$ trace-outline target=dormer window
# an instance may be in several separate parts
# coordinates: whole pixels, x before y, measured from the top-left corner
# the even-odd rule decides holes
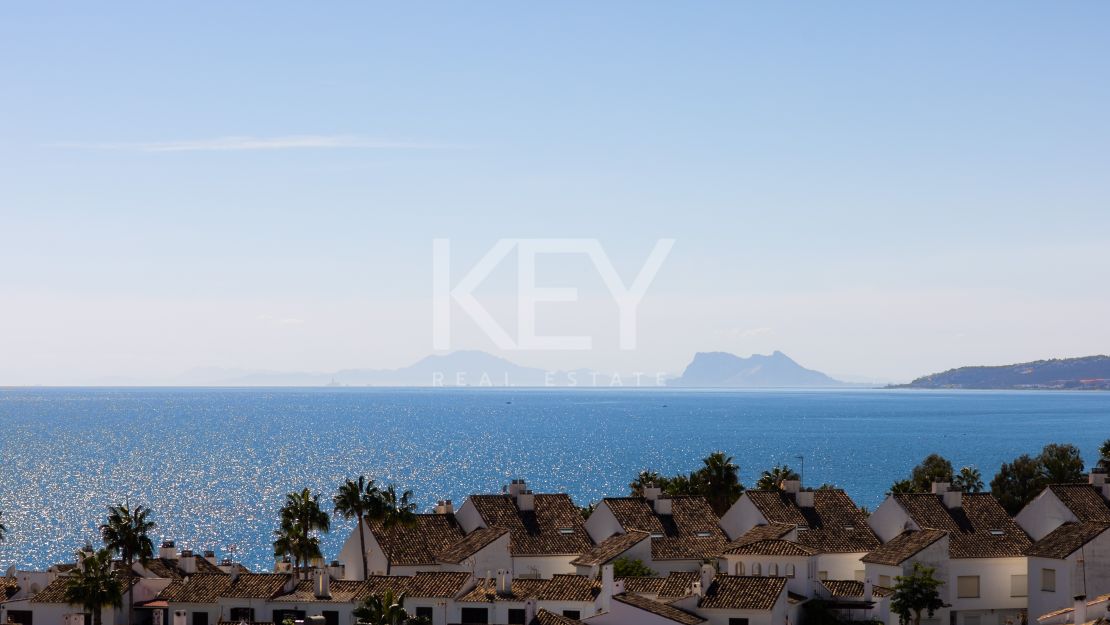
[[[695,533],[696,537],[701,538],[708,538],[712,537],[712,532],[706,531],[699,531]]]
[[[563,528],[559,528],[559,533],[565,535],[570,535],[574,534],[574,528],[564,527]]]
[[[655,539],[664,537],[664,534],[659,532],[653,532],[650,534],[650,538]]]
[[[990,529],[989,532],[992,536],[1003,536],[1005,532],[1001,529]]]
[[[845,525],[844,528],[845,531],[853,531],[855,530],[855,526],[853,525]]]

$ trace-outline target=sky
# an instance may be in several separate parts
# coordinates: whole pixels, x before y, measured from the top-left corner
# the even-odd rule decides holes
[[[481,349],[533,367],[679,372],[697,351],[785,352],[804,365],[837,375],[901,381],[946,368],[1110,352],[1110,79],[1110,3],[632,3],[341,3],[101,4],[44,2],[0,5],[0,384],[94,384],[117,380],[162,383],[198,366],[299,372],[401,367],[433,352],[434,239],[450,240],[450,288],[501,240],[554,240],[535,262],[537,287],[575,288],[573,300],[536,304],[537,334],[591,336],[588,350],[511,349],[499,345],[455,302],[450,307],[451,349]],[[628,286],[661,238],[675,241],[635,311],[635,347],[621,349],[619,308],[590,257],[560,250],[566,239],[594,240]],[[521,252],[518,243],[473,294],[511,337],[519,337]]]

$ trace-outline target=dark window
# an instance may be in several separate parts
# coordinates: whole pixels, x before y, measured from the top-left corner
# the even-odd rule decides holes
[[[576,610],[563,610],[562,615],[568,618],[577,620],[580,619],[580,611]]]
[[[433,619],[433,608],[428,606],[423,606],[419,607],[416,607],[415,616],[418,618],[425,618],[429,620],[429,621]]]
[[[276,625],[281,625],[285,619],[289,618],[295,621],[305,619],[305,612],[302,610],[273,610],[273,623]]]
[[[748,625],[749,619],[747,618],[729,618],[728,625]]]
[[[22,610],[11,610],[7,612],[9,622],[16,623],[23,625],[33,625],[33,615],[32,611]]]
[[[325,610],[320,614],[324,617],[326,625],[338,625],[339,621],[339,613],[336,611],[329,611]]]
[[[508,625],[525,625],[525,617],[526,613],[524,609],[512,608],[508,610]]]
[[[192,625],[208,625],[208,616],[209,616],[207,612],[194,612],[192,616]]]
[[[461,621],[463,625],[484,625],[488,624],[488,608],[462,608],[461,613]]]
[[[247,607],[233,607],[230,611],[230,620],[235,623],[244,622],[250,623],[254,621],[254,609]]]

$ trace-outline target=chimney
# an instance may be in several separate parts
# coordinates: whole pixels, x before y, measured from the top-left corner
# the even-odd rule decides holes
[[[328,573],[333,579],[340,580],[345,578],[345,565],[340,563],[339,561],[332,561],[328,568]]]
[[[873,585],[870,578],[866,578],[863,585],[863,600],[866,602],[873,602],[874,595],[873,592]]]
[[[614,568],[613,564],[606,564],[602,566],[601,574],[602,584],[600,599],[600,606],[601,611],[605,612],[609,611],[612,597],[615,593]]]
[[[517,508],[521,511],[534,511],[534,495],[531,490],[522,490],[516,497]]]
[[[799,491],[795,493],[795,502],[799,507],[808,508],[814,508],[814,491]]]
[[[660,497],[662,493],[662,489],[657,486],[653,483],[649,483],[643,487],[643,497],[649,501],[654,501]]]
[[[950,509],[962,508],[962,492],[958,490],[946,490],[942,495],[945,506]]]
[[[197,571],[196,557],[191,550],[186,549],[181,552],[178,565],[182,572],[188,575],[195,574]]]
[[[434,510],[436,514],[441,514],[445,515],[454,514],[453,501],[449,499],[445,500],[438,501],[436,505]]]
[[[227,572],[230,577],[230,580],[233,584],[237,581],[240,574],[240,570],[238,566],[234,566]]]
[[[210,563],[210,564],[218,566],[219,562],[214,551],[210,550],[206,550],[203,555],[204,559]]]
[[[1089,484],[1096,487],[1100,487],[1107,483],[1107,469],[1101,466],[1097,466],[1092,469],[1088,476]]]
[[[187,621],[187,615],[186,611],[182,610],[175,610],[173,614],[173,625],[186,625]]]
[[[672,498],[665,496],[661,496],[653,502],[654,506],[654,510],[657,515],[662,515],[667,516],[672,515]]]
[[[524,479],[513,479],[509,487],[508,492],[509,495],[514,498],[523,491],[527,490],[526,483]]]
[[[931,492],[934,494],[941,495],[949,490],[950,484],[949,482],[932,482],[931,487]]]
[[[313,586],[314,596],[318,599],[328,599],[331,597],[330,590],[330,576],[327,570],[323,568],[315,568],[313,571]]]
[[[1074,597],[1073,619],[1074,625],[1081,625],[1087,622],[1087,604],[1085,595],[1078,595]]]
[[[283,557],[283,558],[275,560],[274,573],[277,574],[287,574],[292,572],[292,561],[287,557]]]
[[[703,592],[706,592],[711,586],[715,578],[716,572],[715,568],[709,564],[702,564],[700,570],[700,582]]]
[[[533,623],[536,617],[537,605],[536,599],[530,598],[525,601],[525,623]]]
[[[170,540],[166,540],[162,542],[159,552],[158,557],[162,559],[176,560],[178,557],[174,541]]]
[[[797,493],[801,490],[801,484],[799,480],[782,480],[780,483],[780,488],[785,492],[790,494]]]

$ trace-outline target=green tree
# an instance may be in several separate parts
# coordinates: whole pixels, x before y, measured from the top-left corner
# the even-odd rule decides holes
[[[403,592],[396,596],[391,589],[387,589],[380,595],[371,595],[364,600],[361,605],[353,610],[354,615],[359,623],[364,623],[370,625],[399,625],[406,624],[411,622],[403,606],[405,596]]]
[[[781,490],[781,483],[785,480],[797,480],[801,477],[787,465],[773,467],[770,471],[763,471],[761,476],[757,482],[756,488],[760,490]]]
[[[921,616],[924,611],[931,619],[936,611],[945,605],[940,597],[939,588],[943,583],[935,577],[935,569],[915,562],[910,576],[897,576],[891,603],[891,610],[899,616],[901,625],[920,625]]]
[[[644,497],[644,488],[653,485],[665,491],[669,480],[661,475],[657,472],[649,470],[642,470],[635,480],[629,484],[631,496],[640,497]]]
[[[1110,439],[1107,439],[1100,445],[1099,450],[1099,462],[1104,465],[1110,465]]]
[[[739,467],[733,462],[733,458],[718,450],[703,459],[703,466],[691,476],[691,480],[705,496],[713,510],[720,516],[724,514],[744,491],[739,479]]]
[[[301,563],[308,564],[313,558],[320,557],[319,542],[316,533],[330,531],[330,517],[321,507],[319,501],[320,495],[311,493],[308,487],[299,492],[289,493],[280,512],[280,529],[276,532],[275,555],[278,555],[279,541],[294,559],[294,572],[299,580]]]
[[[656,576],[656,572],[644,564],[642,560],[625,557],[621,557],[613,560],[614,574],[615,577],[652,577]]]
[[[906,479],[905,479],[894,482],[887,493],[890,494],[903,494],[916,492],[915,487],[912,480]]]
[[[399,530],[415,526],[417,522],[415,513],[417,505],[412,501],[413,493],[407,490],[399,495],[392,484],[381,492],[383,506],[382,510],[381,523],[383,530],[389,534],[389,539],[386,554],[387,563],[386,576],[391,574],[392,557],[396,542],[396,535]]]
[[[934,453],[928,456],[912,470],[910,479],[914,486],[916,492],[931,492],[932,482],[953,482],[953,466],[951,462],[938,454]]]
[[[969,466],[964,466],[954,477],[952,483],[953,487],[964,492],[971,493],[978,493],[982,491],[984,485],[981,473],[977,468]]]
[[[1045,485],[1039,460],[1032,457],[1027,454],[1023,454],[1009,463],[1003,463],[990,484],[992,494],[1010,515],[1016,514],[1043,489]]]
[[[371,518],[380,518],[384,507],[379,490],[373,480],[368,480],[361,475],[355,480],[348,479],[341,485],[333,498],[334,512],[346,519],[355,519],[357,523],[363,567],[363,576],[365,580],[368,575],[368,567],[364,533],[369,529],[368,523]]]
[[[129,625],[134,621],[134,598],[133,593],[135,572],[134,565],[138,561],[144,568],[153,556],[153,546],[150,535],[156,527],[156,523],[150,519],[150,509],[138,504],[133,510],[127,505],[117,505],[109,508],[106,522],[100,526],[101,537],[109,553],[118,554],[126,570],[127,582],[127,600],[128,606],[127,621]]]
[[[1041,475],[1045,484],[1057,484],[1081,482],[1085,480],[1084,465],[1079,449],[1075,446],[1070,444],[1048,444],[1042,450],[1038,458],[1041,468]]]
[[[120,580],[113,570],[112,553],[106,548],[95,551],[78,552],[78,566],[67,576],[64,592],[65,601],[71,605],[79,606],[92,616],[93,625],[102,625],[102,610],[107,607],[121,607],[123,588]]]
[[[666,494],[672,496],[678,496],[699,495],[703,494],[703,487],[688,475],[679,474],[672,478],[665,480],[665,485],[661,487]]]

